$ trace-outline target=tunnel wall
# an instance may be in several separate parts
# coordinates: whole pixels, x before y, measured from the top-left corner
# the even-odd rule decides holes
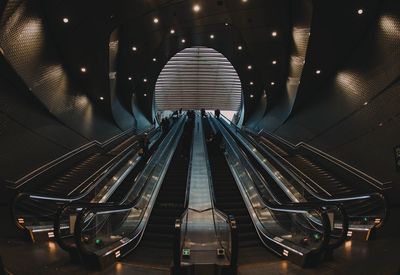
[[[49,161],[91,140],[104,141],[121,132],[103,102],[89,97],[86,92],[79,88],[76,80],[70,76],[62,64],[63,60],[57,51],[57,47],[46,32],[46,27],[42,18],[40,1],[8,1],[0,22],[0,38],[2,73],[0,80],[2,128],[0,139],[1,148],[0,175],[1,179],[12,179]]]
[[[394,1],[385,1],[382,12],[376,23],[363,40],[353,51],[345,66],[341,66],[335,74],[318,93],[319,95],[312,98],[308,98],[308,102],[291,115],[286,122],[278,126],[268,122],[265,118],[260,124],[266,129],[294,143],[303,141],[315,146],[385,182],[391,181],[398,186],[400,182],[400,173],[395,169],[394,146],[400,145],[400,49],[399,44],[400,23],[398,17],[399,11],[399,4]]]

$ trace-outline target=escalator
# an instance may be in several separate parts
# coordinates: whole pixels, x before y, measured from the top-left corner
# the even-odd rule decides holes
[[[143,237],[139,245],[135,250],[125,257],[122,261],[130,264],[159,266],[170,269],[173,258],[173,248],[175,220],[184,212],[184,208],[187,178],[188,176],[191,145],[193,130],[189,121],[185,126],[181,139],[178,145],[166,174],[154,206]]]

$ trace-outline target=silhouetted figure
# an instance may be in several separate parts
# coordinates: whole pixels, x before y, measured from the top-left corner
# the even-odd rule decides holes
[[[201,111],[201,117],[206,117],[206,112],[204,108],[202,108]]]
[[[179,116],[183,115],[182,114],[182,108],[180,108],[179,111]]]
[[[221,110],[217,109],[215,111],[215,117],[218,118],[220,117],[220,111]]]
[[[147,156],[150,141],[147,133],[144,133],[140,140],[140,146],[141,148],[139,152],[139,155],[143,156]]]

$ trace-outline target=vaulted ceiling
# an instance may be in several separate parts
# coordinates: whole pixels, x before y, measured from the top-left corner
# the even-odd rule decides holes
[[[310,35],[305,62],[296,101],[296,108],[308,102],[310,98],[318,94],[318,90],[332,75],[361,40],[366,31],[379,12],[380,0],[326,1],[288,0],[276,1],[254,0],[202,0],[194,1],[186,0],[106,1],[80,1],[44,0],[42,6],[49,31],[57,46],[66,67],[84,89],[93,97],[109,97],[107,88],[108,74],[108,62],[101,56],[108,55],[108,45],[110,33],[117,27],[120,31],[118,62],[118,95],[129,110],[132,96],[136,96],[140,106],[149,117],[151,113],[152,95],[158,75],[171,57],[186,47],[203,46],[214,48],[228,58],[239,75],[243,89],[246,117],[249,117],[256,108],[265,92],[268,96],[268,108],[280,103],[281,97],[287,88],[293,42],[294,25],[299,23],[299,13],[312,13]],[[84,65],[88,71],[83,76],[80,69]],[[200,11],[194,11],[194,5],[199,5]],[[68,23],[63,23],[63,18],[68,18]],[[359,14],[358,9],[363,9],[363,13]],[[321,73],[315,74],[318,69]]]

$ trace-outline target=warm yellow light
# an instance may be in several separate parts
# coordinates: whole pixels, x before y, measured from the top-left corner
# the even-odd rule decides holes
[[[63,19],[64,24],[65,23],[69,23],[69,19],[66,17],[64,18]]]
[[[277,35],[277,32],[275,31],[274,31],[270,34],[274,37],[278,36]]]
[[[153,21],[155,24],[159,23],[159,20],[156,16],[153,20]]]
[[[364,106],[368,105],[368,102],[364,102],[363,104]]]
[[[246,3],[248,0],[242,0],[242,2]]]
[[[199,12],[201,9],[200,5],[196,4],[193,6],[193,11],[195,12]]]
[[[278,61],[274,60],[272,62],[273,65],[277,64],[277,62]]]

